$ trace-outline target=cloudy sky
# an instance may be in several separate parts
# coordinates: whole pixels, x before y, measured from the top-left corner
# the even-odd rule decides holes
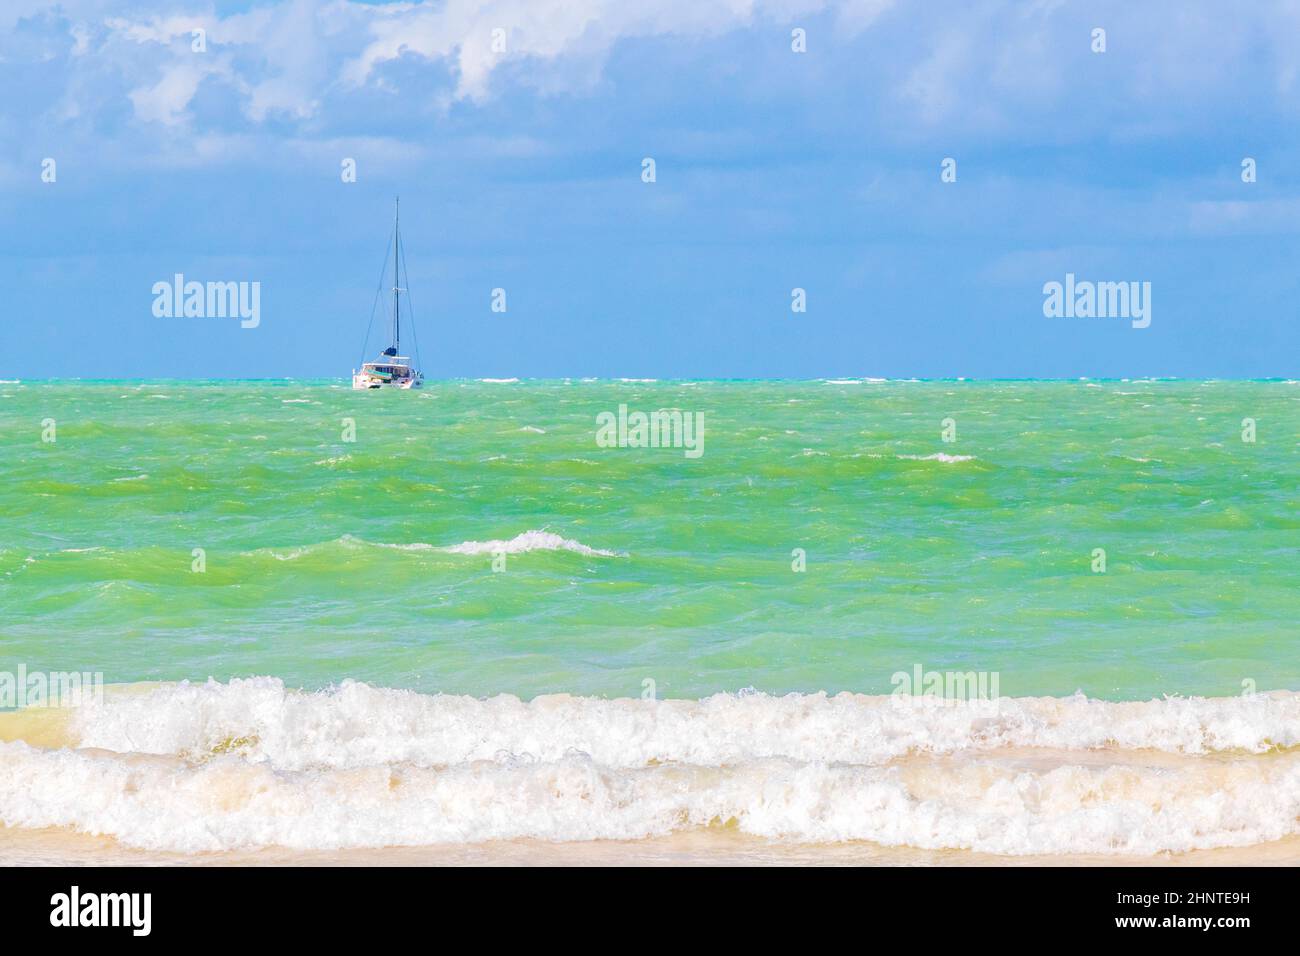
[[[399,192],[422,359],[428,377],[580,376],[687,377],[1296,376],[1300,290],[1300,2],[1255,3],[878,0],[449,0],[442,2],[7,0],[0,7],[0,378],[346,376],[357,363]],[[1121,318],[1045,318],[1043,285],[1069,273],[1081,280],[1151,282],[1151,326],[1138,330]],[[261,325],[248,330],[232,319],[155,317],[152,286],[178,273],[191,280],[260,282]],[[806,289],[807,312],[791,312],[793,288]],[[941,181],[943,159],[956,159],[956,182]],[[494,288],[505,289],[507,312],[491,311]],[[1254,159],[1258,181],[1242,182],[1242,161]],[[644,158],[654,158],[656,182],[641,181]],[[1095,28],[1105,29],[1105,53],[1093,52]],[[355,160],[356,182],[343,182],[344,160]],[[807,52],[794,52],[793,30],[803,30]]]

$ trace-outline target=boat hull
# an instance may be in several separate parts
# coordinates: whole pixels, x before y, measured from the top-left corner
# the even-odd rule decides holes
[[[422,378],[410,378],[393,381],[385,381],[369,376],[357,373],[353,375],[352,386],[354,390],[397,389],[410,389],[422,387]]]

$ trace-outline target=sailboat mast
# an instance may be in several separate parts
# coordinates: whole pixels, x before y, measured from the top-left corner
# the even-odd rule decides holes
[[[395,351],[400,353],[400,301],[399,297],[400,287],[399,260],[399,244],[398,233],[400,217],[400,197],[395,197],[394,261],[394,339],[393,343]]]

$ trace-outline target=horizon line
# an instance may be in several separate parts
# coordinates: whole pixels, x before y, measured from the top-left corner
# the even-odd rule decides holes
[[[857,376],[850,375],[810,378],[786,377],[728,377],[572,376],[458,376],[435,379],[424,378],[425,383],[456,383],[509,384],[529,382],[652,384],[713,382],[718,383],[738,383],[742,382],[775,383],[866,384],[943,382],[948,383],[1017,382],[1057,383],[1108,382],[1132,383],[1137,382],[1256,382],[1295,383],[1300,379],[1282,376],[1242,377],[1207,377],[1152,375],[1130,376],[1086,376],[1064,377],[1004,376],[974,377],[969,376],[901,377]],[[236,377],[222,376],[183,378],[125,376],[97,378],[77,377],[44,377],[0,379],[0,385],[79,383],[85,384],[134,383],[233,383],[350,382],[349,376]]]

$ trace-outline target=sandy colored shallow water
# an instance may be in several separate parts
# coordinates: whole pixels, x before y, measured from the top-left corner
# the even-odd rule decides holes
[[[302,852],[278,848],[192,855],[146,851],[125,847],[110,838],[85,835],[62,829],[20,830],[0,827],[0,866],[683,866],[823,865],[884,866],[1300,866],[1300,836],[1257,846],[1138,857],[1117,857],[1098,855],[1040,856],[1000,856],[951,850],[935,851],[888,847],[863,842],[823,845],[777,843],[718,828],[637,841],[600,841],[561,844],[530,840],[500,841],[470,845],[447,845]]]

